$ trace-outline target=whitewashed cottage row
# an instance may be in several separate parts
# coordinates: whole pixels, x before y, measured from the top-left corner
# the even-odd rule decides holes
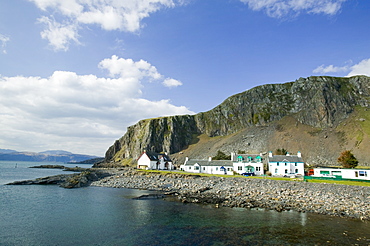
[[[225,174],[232,175],[235,173],[249,175],[264,175],[264,163],[267,163],[268,170],[274,175],[278,176],[285,175],[304,175],[304,162],[300,152],[295,155],[274,155],[270,151],[265,161],[264,159],[264,155],[260,154],[241,154],[231,153],[231,160],[212,160],[211,156],[207,160],[189,159],[187,156],[184,164],[180,166],[180,169],[187,172],[197,173],[220,174]],[[174,165],[168,155],[164,154],[148,152],[143,152],[141,156],[138,159],[138,163],[137,167],[140,169],[174,170]]]

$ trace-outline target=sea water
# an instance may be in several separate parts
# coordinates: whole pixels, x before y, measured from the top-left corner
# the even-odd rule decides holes
[[[216,208],[211,205],[184,204],[170,199],[150,199],[142,200],[132,199],[141,195],[156,193],[152,191],[95,187],[90,187],[75,189],[67,189],[61,188],[56,185],[31,185],[11,186],[3,184],[14,181],[28,179],[63,173],[61,170],[47,169],[32,169],[27,167],[46,163],[0,162],[0,245],[370,245],[370,223],[352,219],[347,219],[292,211],[280,212],[260,209]]]

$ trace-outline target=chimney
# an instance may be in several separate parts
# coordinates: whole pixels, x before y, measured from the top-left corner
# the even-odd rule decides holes
[[[231,153],[231,161],[234,161],[236,153],[232,152]]]
[[[183,164],[186,164],[188,162],[189,158],[187,156],[185,159],[185,163]]]
[[[301,157],[299,158],[303,157],[301,156],[301,152],[299,150],[297,153],[297,157]]]
[[[211,162],[212,161],[212,157],[208,157],[208,161]]]
[[[273,157],[272,151],[269,151],[269,157]]]
[[[287,151],[286,156],[290,156],[289,151],[288,153]]]

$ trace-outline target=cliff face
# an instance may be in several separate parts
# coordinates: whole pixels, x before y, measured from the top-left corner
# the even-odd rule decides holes
[[[300,124],[321,129],[335,128],[355,111],[355,106],[365,108],[369,107],[368,100],[370,93],[370,78],[362,76],[348,78],[326,77],[317,77],[301,78],[293,82],[281,84],[271,84],[263,85],[230,97],[212,110],[194,115],[176,116],[143,120],[128,128],[126,134],[114,143],[106,153],[106,161],[119,161],[126,158],[138,158],[143,150],[165,152],[171,154],[179,152],[185,149],[191,144],[196,144],[201,134],[211,137],[220,136],[229,136],[245,129],[250,129],[254,127],[268,127],[287,116],[292,117]],[[265,133],[267,140],[279,130],[272,131],[271,127]],[[255,151],[264,152],[268,149],[255,149]],[[260,148],[265,148],[270,146],[260,144]]]
[[[294,82],[282,84],[274,84],[262,85],[242,93],[232,96],[215,108],[207,112],[195,115],[200,131],[210,136],[226,135],[231,134],[246,127],[257,125],[265,125],[273,121],[278,120],[285,116],[295,114],[295,116],[301,123],[317,127],[323,127],[334,126],[344,119],[353,111],[353,107],[357,105],[368,107],[367,97],[369,94],[370,78],[366,77],[338,78],[328,77],[310,77],[306,79],[301,78]]]
[[[174,116],[143,120],[132,126],[128,127],[126,134],[118,140],[110,147],[106,153],[106,161],[114,161],[116,162],[126,158],[138,158],[141,153],[145,150],[155,152],[161,152],[174,153],[179,151],[186,146],[191,143],[195,135],[199,134],[196,122],[194,116],[186,115],[182,116]]]

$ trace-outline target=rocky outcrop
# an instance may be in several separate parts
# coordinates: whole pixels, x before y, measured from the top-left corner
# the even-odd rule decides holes
[[[198,135],[199,133],[194,116],[188,115],[176,116],[156,118],[154,119],[143,120],[132,126],[128,127],[126,134],[111,146],[106,153],[106,161],[119,161],[125,158],[136,158],[145,150],[153,152],[161,152],[174,153],[182,150],[182,148],[192,142],[194,135]]]
[[[370,94],[370,78],[363,76],[357,76],[349,78],[317,77],[301,78],[294,82],[282,84],[271,84],[259,86],[245,92],[232,96],[215,108],[207,112],[195,115],[199,131],[210,136],[229,135],[249,126],[262,126],[274,121],[279,120],[288,115],[293,115],[300,123],[323,128],[336,125],[348,116],[356,105],[360,106],[367,107],[368,103],[367,98]]]
[[[15,181],[6,185],[58,185],[64,188],[77,188],[89,186],[93,181],[97,181],[108,176],[112,175],[112,173],[108,171],[100,170],[86,169],[82,172],[77,174],[64,174],[45,177],[39,178],[33,180]]]
[[[198,141],[201,134],[205,134],[209,137],[222,136],[228,136],[249,128],[258,127],[270,127],[264,139],[268,139],[279,130],[278,125],[272,133],[271,124],[289,116],[295,119],[297,123],[320,129],[326,129],[336,127],[353,113],[356,107],[369,107],[368,100],[370,93],[370,78],[365,76],[356,76],[349,78],[325,77],[317,77],[301,78],[293,82],[281,84],[271,84],[263,85],[230,97],[214,109],[194,115],[174,116],[143,120],[132,126],[128,127],[126,134],[112,145],[108,150],[105,157],[105,162],[119,162],[126,158],[136,159],[144,150],[171,154],[179,152]],[[254,150],[262,152],[267,151],[266,144],[259,149]]]

